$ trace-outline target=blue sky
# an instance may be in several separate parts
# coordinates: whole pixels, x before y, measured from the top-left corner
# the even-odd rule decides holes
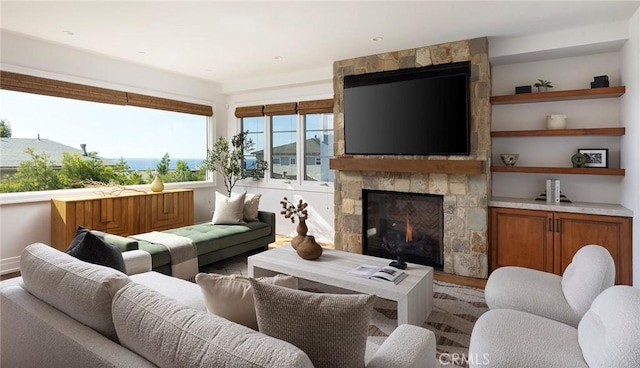
[[[37,138],[38,134],[41,138],[56,141],[72,147],[79,148],[81,143],[87,143],[87,151],[97,151],[100,156],[108,158],[161,158],[167,151],[174,158],[204,158],[206,154],[206,117],[194,115],[127,106],[121,106],[45,96],[4,90],[0,90],[0,119],[7,119],[11,125],[13,138]]]

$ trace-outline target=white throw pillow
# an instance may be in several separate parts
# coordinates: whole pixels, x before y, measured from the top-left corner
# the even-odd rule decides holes
[[[245,193],[236,194],[229,197],[218,192],[215,192],[215,204],[214,213],[212,219],[212,224],[245,224],[243,216],[245,197]]]
[[[258,218],[259,202],[262,194],[257,194],[247,193],[245,197],[244,208],[244,221],[249,222],[255,222],[260,220]]]
[[[224,275],[201,273],[196,276],[196,283],[200,286],[208,312],[251,328],[255,330],[258,330],[254,300],[254,294],[249,279],[240,275]],[[297,289],[299,284],[296,277],[284,275],[275,275],[277,276],[260,278],[256,279],[261,282],[285,287],[293,289]]]

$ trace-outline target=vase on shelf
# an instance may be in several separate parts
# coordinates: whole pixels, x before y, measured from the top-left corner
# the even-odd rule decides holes
[[[156,174],[155,177],[150,186],[151,191],[154,192],[162,192],[164,188],[164,185],[161,178],[160,178],[159,174]]]
[[[306,224],[306,220],[303,218],[299,218],[299,222],[296,228],[297,234],[297,236],[292,239],[291,244],[291,245],[293,249],[297,249],[298,245],[304,241],[307,235],[308,229],[307,225]]]
[[[304,259],[310,260],[314,260],[318,258],[322,255],[323,251],[322,247],[316,242],[314,236],[306,236],[304,240],[297,246],[296,251],[299,256]]]

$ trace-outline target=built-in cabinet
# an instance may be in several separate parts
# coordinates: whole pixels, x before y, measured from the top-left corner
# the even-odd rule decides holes
[[[577,250],[588,244],[597,244],[606,248],[612,256],[616,265],[616,283],[630,285],[632,281],[631,260],[632,243],[631,238],[631,217],[585,214],[538,210],[491,207],[490,212],[490,256],[491,270],[504,266],[519,266],[553,273],[561,275],[572,259]]]
[[[123,193],[117,196],[103,196],[99,195],[79,197],[51,199],[51,244],[54,248],[65,251],[73,239],[78,225],[93,230],[98,230],[121,236],[127,236],[147,232],[164,230],[177,227],[192,225],[194,221],[194,212],[193,191],[184,189],[163,191],[159,193],[147,192],[139,192]]]

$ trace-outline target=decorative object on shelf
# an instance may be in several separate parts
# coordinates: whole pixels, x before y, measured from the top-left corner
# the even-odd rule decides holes
[[[530,85],[526,85],[524,86],[516,86],[515,89],[515,94],[520,94],[531,93],[532,91],[532,86]]]
[[[162,192],[164,188],[164,185],[160,176],[157,172],[150,186],[151,191],[154,192]]]
[[[95,193],[104,196],[119,196],[122,192],[127,191],[131,191],[135,192],[146,193],[146,191],[132,188],[126,187],[122,185],[113,183],[106,183],[99,181],[95,181],[91,179],[87,179],[82,182],[81,185],[84,188],[95,188]]]
[[[560,203],[560,180],[556,179],[546,179],[546,191],[545,189],[546,196],[546,203],[551,204],[555,204]]]
[[[587,162],[587,156],[579,152],[578,152],[571,156],[571,161],[574,168],[580,168],[584,167],[586,162]]]
[[[295,205],[285,197],[280,202],[283,209],[280,213],[287,219],[290,219],[292,223],[295,223],[295,219],[297,216],[299,223],[296,229],[298,235],[292,239],[291,243],[292,247],[297,250],[297,247],[304,241],[307,236],[308,228],[306,224],[306,220],[308,217],[308,212],[307,210],[308,204],[301,199],[299,201],[297,205]]]
[[[601,168],[608,168],[608,149],[604,148],[599,149],[578,149],[578,152],[583,154],[587,157],[584,167]]]
[[[540,194],[537,198],[534,199],[537,201],[546,201],[547,194],[545,189],[545,191],[544,192]],[[572,203],[572,201],[568,199],[565,195],[560,192],[560,202],[563,203]]]
[[[537,86],[538,92],[547,92],[548,90],[548,88],[553,88],[550,81],[541,79],[538,79],[538,83],[537,81],[534,85],[536,88]]]
[[[252,177],[257,180],[264,178],[264,172],[268,167],[267,161],[259,159],[256,160],[251,171],[244,167],[244,161],[245,153],[253,152],[255,145],[253,141],[247,137],[249,131],[244,131],[233,136],[230,143],[225,137],[219,137],[215,143],[213,149],[207,151],[207,158],[203,161],[202,165],[207,171],[216,172],[222,175],[228,196],[231,197],[232,190],[238,180],[244,179],[248,177]]]
[[[504,154],[500,154],[501,159],[503,163],[507,166],[514,166],[517,161],[519,157],[519,154],[511,153],[502,153]]]
[[[299,256],[304,259],[310,260],[314,260],[318,258],[322,255],[323,251],[322,247],[316,242],[314,236],[306,236],[304,240],[297,246],[296,251]]]
[[[596,76],[594,77],[594,81],[590,83],[591,87],[592,88],[596,88],[609,87],[609,82],[607,74],[602,76]]]
[[[547,116],[547,129],[554,130],[561,129],[565,129],[567,125],[567,115],[563,114],[551,114]]]

